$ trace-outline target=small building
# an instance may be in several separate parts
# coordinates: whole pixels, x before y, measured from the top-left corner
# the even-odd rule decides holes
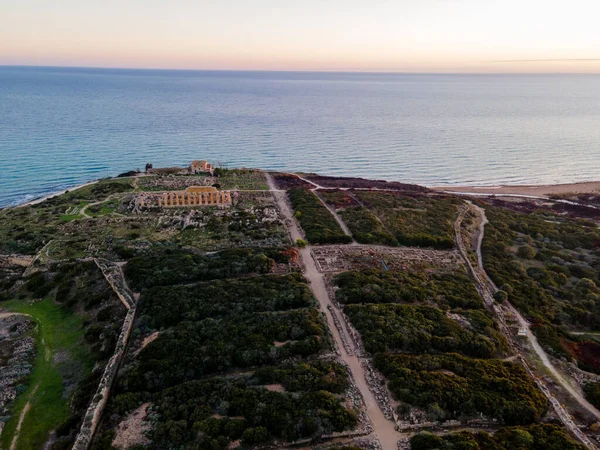
[[[189,171],[194,174],[201,173],[208,173],[212,174],[214,170],[214,166],[206,161],[204,160],[196,160],[192,161],[189,167]]]
[[[524,327],[520,327],[518,331],[518,336],[525,337],[527,336],[527,329]]]

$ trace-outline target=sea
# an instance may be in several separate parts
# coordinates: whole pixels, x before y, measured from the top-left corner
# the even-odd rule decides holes
[[[191,71],[26,67],[0,67],[0,207],[13,205],[103,177],[112,176],[150,164],[155,167],[185,165],[197,158],[232,167],[247,167],[393,180],[430,186],[564,183],[600,180],[600,75],[502,75]]]

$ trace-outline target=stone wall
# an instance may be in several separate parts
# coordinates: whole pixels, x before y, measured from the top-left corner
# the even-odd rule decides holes
[[[126,353],[127,345],[135,319],[136,309],[135,295],[127,287],[121,269],[116,265],[105,260],[96,260],[96,264],[102,271],[106,279],[123,303],[125,307],[129,306],[113,355],[108,362],[98,386],[97,390],[88,407],[79,433],[73,446],[73,450],[88,450],[108,399],[121,363]]]
[[[107,364],[96,392],[89,406],[79,433],[73,446],[73,450],[88,450],[104,409],[108,400],[112,386],[125,353],[128,340],[134,324],[136,308],[131,308],[126,315],[120,335],[117,343],[115,352]]]

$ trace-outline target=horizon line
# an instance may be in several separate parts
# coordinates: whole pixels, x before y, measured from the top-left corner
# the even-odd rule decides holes
[[[101,66],[42,65],[22,64],[0,64],[0,68],[36,68],[59,69],[81,69],[104,70],[155,71],[202,72],[229,72],[234,73],[238,72],[273,73],[323,73],[356,74],[385,74],[408,75],[600,75],[600,70],[597,72],[522,72],[498,72],[476,71],[430,71],[414,72],[392,68],[376,69],[352,68],[314,69],[233,69],[229,68],[213,69],[173,68],[141,67]],[[533,62],[538,60],[521,60],[507,61],[489,61],[495,63],[522,62]],[[600,59],[593,59],[593,61],[600,61]],[[555,61],[565,61],[563,60],[552,60]]]

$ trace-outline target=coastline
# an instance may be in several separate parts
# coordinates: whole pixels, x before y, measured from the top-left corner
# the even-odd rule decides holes
[[[586,182],[560,184],[538,185],[509,185],[487,186],[460,186],[456,185],[448,186],[432,186],[428,188],[434,191],[441,192],[467,194],[490,195],[515,195],[550,198],[553,195],[596,193],[600,194],[600,181]]]
[[[89,182],[88,182],[69,188],[46,195],[39,198],[30,200],[16,205],[11,206],[7,206],[6,208],[15,207],[15,208],[19,207],[23,207],[35,205],[43,202],[48,199],[61,195],[66,194],[64,193],[75,191],[88,186],[95,184],[99,182],[99,180],[94,180]]]
[[[436,192],[442,192],[461,195],[469,194],[489,196],[495,195],[520,196],[527,196],[541,198],[549,198],[553,195],[596,193],[600,195],[600,181],[591,181],[589,182],[568,183],[560,184],[528,185],[503,185],[481,186],[456,185],[436,186],[423,186]],[[100,179],[91,181],[58,191],[18,204],[1,208],[0,209],[24,207],[38,204],[48,199],[98,183]]]

